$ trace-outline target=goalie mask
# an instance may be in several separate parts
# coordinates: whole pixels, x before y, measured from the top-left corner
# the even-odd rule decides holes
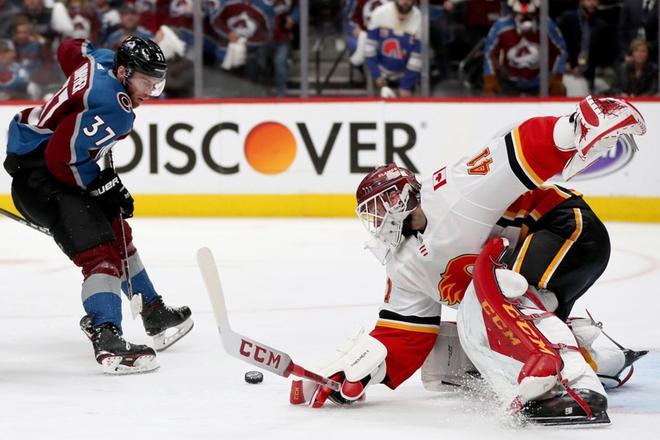
[[[403,229],[405,220],[418,205],[421,186],[414,174],[409,170],[393,163],[378,168],[367,175],[359,184],[356,192],[357,204],[356,212],[363,225],[374,238],[367,246],[384,265],[404,239]]]
[[[508,0],[507,3],[513,14],[516,25],[516,28],[519,34],[530,33],[535,33],[538,29],[538,15],[540,10],[541,2],[540,0]]]

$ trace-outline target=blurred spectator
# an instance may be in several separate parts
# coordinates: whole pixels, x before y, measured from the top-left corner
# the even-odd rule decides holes
[[[0,100],[4,101],[14,99],[24,99],[28,98],[27,89],[29,81],[29,74],[21,65],[16,62],[16,54],[12,41],[8,39],[0,39]]]
[[[658,1],[654,0],[624,0],[621,9],[618,29],[619,37],[619,59],[623,60],[629,53],[630,44],[633,39],[642,38],[646,40],[650,43],[652,48],[651,52],[653,60],[657,62],[658,58]]]
[[[53,57],[49,46],[41,36],[34,32],[32,23],[26,16],[17,16],[13,25],[12,38],[15,49],[16,57],[16,62],[20,64],[27,72],[31,80],[30,89],[30,96],[35,99],[40,99],[47,90],[48,86],[58,84],[60,80],[58,76],[59,69],[53,69]]]
[[[620,92],[626,96],[646,96],[658,94],[658,65],[649,60],[650,45],[645,39],[635,39],[631,42],[630,51],[631,55],[630,60],[622,65],[619,72]]]
[[[568,64],[564,82],[569,96],[582,96],[591,92],[596,93],[605,93],[609,86],[602,78],[595,82],[596,68],[611,66],[616,56],[616,47],[615,34],[604,20],[597,16],[600,0],[580,0],[578,8],[574,10],[565,12],[559,19],[559,26],[567,44],[568,52]]]
[[[367,31],[370,19],[372,14],[375,9],[389,0],[347,0],[343,12],[345,32],[347,36],[347,45],[349,49],[350,61],[354,66],[361,66],[364,62],[364,54],[367,37]]]
[[[540,0],[508,0],[512,12],[495,23],[488,34],[484,47],[484,93],[488,95],[501,94],[507,95],[526,94],[537,94],[539,87],[540,57],[540,39],[539,22]],[[567,55],[565,42],[556,24],[549,17],[548,22],[549,46],[549,66],[551,70],[550,87],[550,95],[561,96],[565,93],[562,81]]]
[[[565,12],[570,10],[574,10],[577,6],[579,0],[549,0],[549,15],[553,18],[557,18],[561,16]]]
[[[17,6],[13,4],[11,0],[0,0],[0,38],[9,38],[11,33],[11,29],[12,23],[15,17],[20,14],[20,10]]]
[[[268,43],[271,39],[274,26],[274,19],[277,13],[276,7],[271,0],[229,0],[221,3],[219,9],[210,17],[210,23],[215,36],[217,58],[224,69],[235,71],[239,68],[251,82],[260,82],[263,72],[263,67],[266,63]]]
[[[104,42],[108,35],[114,31],[119,26],[120,20],[120,16],[118,10],[110,2],[110,0],[94,0],[94,9],[101,23],[101,40]]]
[[[272,58],[273,72],[273,80],[276,97],[284,97],[286,94],[286,85],[288,77],[289,65],[289,58],[291,50],[291,42],[293,38],[293,30],[299,21],[299,15],[298,0],[276,0],[276,9],[278,13],[275,18],[275,24],[272,41],[270,43],[269,58]]]
[[[55,39],[63,35],[70,35],[73,31],[73,24],[65,6],[59,2],[54,2],[52,8],[45,7],[44,0],[24,0],[22,13],[30,20],[33,26],[33,31],[45,39],[46,43],[50,43]]]
[[[430,0],[429,9],[429,42],[433,50],[433,54],[434,58],[433,62],[439,79],[443,79],[447,77],[449,72],[449,57],[450,45],[454,38],[454,32],[452,21],[452,13],[454,9],[454,3],[450,0]]]
[[[81,39],[86,39],[95,44],[101,43],[102,29],[102,24],[98,16],[95,12],[91,3],[87,0],[67,0],[67,11],[71,19],[73,26],[73,31],[63,36],[67,37]]]
[[[195,37],[194,33],[193,0],[160,0],[170,4],[167,14],[162,15],[160,20],[162,25],[166,25],[174,31],[180,39],[184,41],[188,48],[194,46]],[[202,4],[202,10],[204,25],[203,47],[204,59],[209,64],[214,64],[216,59],[216,45],[213,36],[214,33],[209,24],[209,18],[218,11],[220,4],[220,0],[204,0]]]
[[[154,40],[159,44],[168,63],[167,79],[164,92],[165,97],[170,98],[180,98],[191,97],[193,93],[194,79],[194,68],[193,64],[189,59],[185,57],[186,48],[185,44],[169,26],[162,25],[156,34]]]
[[[122,6],[132,4],[139,15],[139,20],[142,27],[153,34],[156,33],[161,23],[163,17],[168,14],[168,7],[166,0],[123,0]],[[175,2],[178,0],[172,0]]]
[[[393,89],[398,89],[399,97],[411,96],[419,78],[422,66],[420,37],[422,22],[421,12],[414,4],[414,0],[396,0],[380,6],[374,11],[369,24],[368,37],[365,53],[368,67],[372,78],[382,97],[392,97],[397,96]]]
[[[140,16],[137,11],[136,6],[132,3],[126,3],[120,7],[120,24],[118,29],[110,34],[106,39],[104,43],[104,47],[115,49],[129,36],[135,35],[144,39],[152,39],[155,37],[151,32],[140,25]]]
[[[474,47],[479,41],[487,35],[491,27],[502,15],[502,8],[500,0],[467,0],[465,7],[464,17],[462,21],[466,27],[469,40],[468,43],[470,48]]]

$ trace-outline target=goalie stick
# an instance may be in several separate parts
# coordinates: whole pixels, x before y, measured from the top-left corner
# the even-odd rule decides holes
[[[336,391],[340,390],[340,383],[312,372],[296,364],[287,353],[268,346],[248,337],[235,333],[230,326],[223,292],[216,264],[212,252],[205,247],[198,250],[197,255],[198,262],[208,293],[213,309],[221,340],[225,350],[228,354],[265,370],[286,378],[291,375],[297,376],[328,387]]]

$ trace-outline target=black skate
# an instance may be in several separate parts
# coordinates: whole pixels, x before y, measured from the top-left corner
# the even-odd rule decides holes
[[[92,342],[97,363],[102,364],[104,373],[116,375],[140,373],[156,370],[159,366],[156,360],[156,354],[153,349],[145,345],[141,345],[131,344],[125,341],[120,334],[118,329],[113,323],[106,323],[93,327],[91,318],[87,315],[82,318],[79,326]]]
[[[154,341],[154,346],[157,351],[163,351],[172,345],[188,333],[192,328],[194,323],[191,318],[191,310],[186,306],[174,308],[165,305],[162,299],[159,295],[156,299],[147,304],[143,304],[142,312],[141,313],[144,326],[147,335],[152,336]],[[174,328],[174,332],[167,331]]]
[[[592,411],[592,416],[588,417],[583,408],[567,393],[545,400],[535,400],[527,402],[520,411],[520,415],[527,421],[546,426],[565,425],[604,424],[609,424],[610,420],[607,414],[607,397],[588,389],[575,389],[575,393],[580,396]]]

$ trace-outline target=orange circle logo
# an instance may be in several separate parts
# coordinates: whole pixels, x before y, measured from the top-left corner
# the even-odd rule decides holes
[[[260,173],[272,175],[281,173],[287,170],[291,165],[295,159],[297,150],[295,138],[289,129],[285,126],[276,122],[264,122],[254,127],[246,137],[244,149],[246,158],[251,167]]]

